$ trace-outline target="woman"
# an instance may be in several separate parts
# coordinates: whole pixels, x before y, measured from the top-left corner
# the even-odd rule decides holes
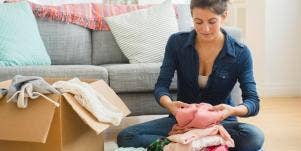
[[[217,111],[221,111],[223,120],[221,123],[231,136],[235,143],[235,150],[244,151],[259,151],[263,144],[264,138],[262,131],[252,125],[238,122],[235,116],[244,117],[255,116],[259,110],[259,99],[256,90],[256,85],[253,76],[252,59],[249,49],[244,45],[238,42],[225,32],[221,27],[228,15],[227,6],[229,0],[191,0],[190,7],[195,29],[190,32],[184,32],[173,34],[169,39],[167,44],[164,58],[159,77],[155,87],[155,97],[159,104],[167,109],[172,114],[168,117],[159,119],[133,126],[122,131],[118,136],[117,140],[119,146],[128,147],[146,147],[157,139],[168,136],[168,133],[176,122],[174,116],[178,108],[184,108],[193,103],[199,103],[204,102],[213,105],[213,109]],[[242,91],[243,103],[236,106],[230,97],[230,92],[238,79]],[[175,71],[177,71],[178,83],[177,101],[173,100],[169,91],[170,84]]]

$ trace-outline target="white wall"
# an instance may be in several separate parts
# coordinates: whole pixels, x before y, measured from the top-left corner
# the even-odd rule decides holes
[[[265,18],[265,0],[254,0],[250,1],[247,1],[246,4],[247,9],[246,10],[246,42],[251,51],[253,58],[254,74],[259,90],[262,86],[260,85],[264,82],[265,76],[266,55],[265,48],[265,42],[266,30],[265,25],[266,27]]]
[[[270,7],[267,7],[267,17],[266,15],[267,23],[267,41],[267,52],[274,55],[268,57],[267,68],[270,69],[268,73],[267,86],[274,86],[275,90],[285,88],[288,92],[287,93],[292,95],[296,94],[300,92],[300,82],[301,78],[300,69],[301,71],[300,61],[298,64],[298,59],[301,59],[300,55],[301,45],[301,16],[300,18],[301,10],[301,0],[266,0]]]
[[[264,96],[301,96],[301,21],[301,1],[299,0],[254,0],[250,1],[247,1],[247,16],[246,39],[247,43],[251,48],[253,53],[256,79],[260,93]]]

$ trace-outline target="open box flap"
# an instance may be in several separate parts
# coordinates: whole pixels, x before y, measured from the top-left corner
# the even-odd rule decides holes
[[[79,104],[76,100],[72,95],[68,93],[64,93],[63,95],[66,100],[71,106],[76,113],[81,117],[84,122],[88,125],[98,134],[99,134],[109,127],[111,126],[111,125],[107,123],[99,122],[92,114]],[[124,117],[130,114],[130,111],[124,103],[112,89],[102,80],[100,80],[90,83],[90,84],[95,91],[96,89],[96,93],[100,93],[101,94],[115,106],[121,111]]]
[[[34,100],[29,100],[29,104],[27,108],[23,109],[18,108],[16,104],[11,102],[6,104],[6,96],[0,102],[0,117],[1,121],[0,126],[0,140],[19,141],[38,142],[45,143],[47,138],[47,137],[56,107],[53,104],[42,97],[40,97]],[[11,80],[0,82],[0,87],[8,89],[11,83]],[[46,96],[55,101],[59,102],[60,96],[55,94],[51,94]]]
[[[101,94],[115,106],[122,112],[125,117],[131,113],[127,106],[125,104],[121,99],[114,91],[113,89],[108,86],[106,82],[102,80],[99,80],[91,83],[90,84],[95,91],[96,89],[96,92]]]

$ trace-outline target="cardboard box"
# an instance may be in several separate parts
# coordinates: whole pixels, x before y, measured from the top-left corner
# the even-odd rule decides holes
[[[47,95],[50,98],[60,103],[60,107],[55,107],[52,103],[41,97],[35,100],[29,100],[29,106],[25,109],[18,109],[15,103],[6,103],[6,98],[0,99],[0,151],[104,151],[104,142],[102,134],[103,131],[110,126],[109,124],[98,122],[95,117],[76,102],[72,95],[66,93],[61,96],[53,94]],[[89,83],[95,89],[97,93],[100,93],[106,97],[112,104],[120,109],[124,116],[130,114],[129,110],[123,102],[109,86],[102,80],[94,81],[96,80],[81,80]],[[4,88],[8,88],[11,82],[12,81],[0,82],[0,87]],[[65,79],[44,79],[50,83],[60,80],[67,80]]]

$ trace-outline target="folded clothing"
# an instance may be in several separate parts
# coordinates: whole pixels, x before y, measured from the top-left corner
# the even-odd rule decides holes
[[[196,140],[192,142],[192,146],[193,150],[199,151],[201,147],[202,148],[206,148],[214,146],[219,146],[234,147],[234,144],[231,144],[234,142],[225,141],[221,136],[217,135],[213,135],[211,136],[206,136]]]
[[[172,142],[168,144],[169,145],[164,146],[163,151],[193,151],[192,145],[191,143],[187,144],[184,144]],[[199,151],[201,149],[197,150]]]
[[[222,119],[222,115],[223,115],[221,111],[217,111],[213,110],[212,109],[213,106],[207,103],[201,103],[197,104],[190,104],[189,107],[181,108],[176,111],[175,117],[178,123],[174,125],[169,133],[169,135],[183,133],[190,130],[190,129],[197,128],[206,128],[213,125],[218,124]]]
[[[148,151],[144,148],[140,148],[142,147],[139,148],[129,147],[120,147],[120,148],[113,150],[116,151]]]
[[[47,100],[54,104],[54,105],[59,106],[57,102],[52,100],[44,95],[45,94],[61,94],[56,89],[46,82],[43,78],[35,76],[26,76],[16,75],[12,80],[12,82],[8,90],[8,92],[6,96],[8,98],[7,102],[11,101],[17,103],[18,108],[26,108],[28,105],[28,98],[32,99],[36,99],[40,96],[44,97]]]
[[[228,147],[224,145],[220,145],[218,146],[212,146],[208,147],[205,149],[203,150],[206,151],[228,151]]]
[[[204,128],[209,126],[213,124],[216,124],[221,121],[222,117],[222,113],[220,111],[216,111],[212,110],[212,108],[213,106],[207,103],[201,103],[199,104],[190,104],[189,107],[185,108],[181,108],[177,110],[176,115],[176,119],[179,126],[184,127]]]
[[[54,87],[62,93],[69,93],[73,94],[76,101],[86,109],[93,115],[94,115],[99,122],[103,122],[110,123],[114,125],[119,125],[124,115],[114,106],[101,94],[96,92],[89,84],[81,81],[77,78],[75,78],[68,81],[58,81],[54,83],[53,84]]]
[[[215,125],[207,128],[201,129],[192,129],[182,134],[177,134],[168,136],[167,138],[172,142],[165,146],[163,150],[166,151],[183,151],[181,150],[190,151],[209,151],[207,150],[214,151],[228,151],[228,147],[235,147],[234,141],[226,130],[222,125]]]
[[[225,144],[229,146],[230,147],[234,147],[234,141],[231,137],[230,135],[222,125],[216,125],[203,129],[193,129],[189,131],[182,134],[177,134],[168,136],[167,138],[171,141],[176,143],[185,144],[191,143],[191,142],[202,138],[207,136],[211,136],[218,135],[225,140]]]
[[[182,150],[189,151],[228,151],[228,147],[235,147],[233,146],[228,146],[228,145],[221,137],[217,135],[212,135],[214,136],[206,136],[202,138],[195,140],[190,143],[186,144],[176,143],[177,142],[172,142],[167,145],[164,146],[163,151],[184,151]]]

